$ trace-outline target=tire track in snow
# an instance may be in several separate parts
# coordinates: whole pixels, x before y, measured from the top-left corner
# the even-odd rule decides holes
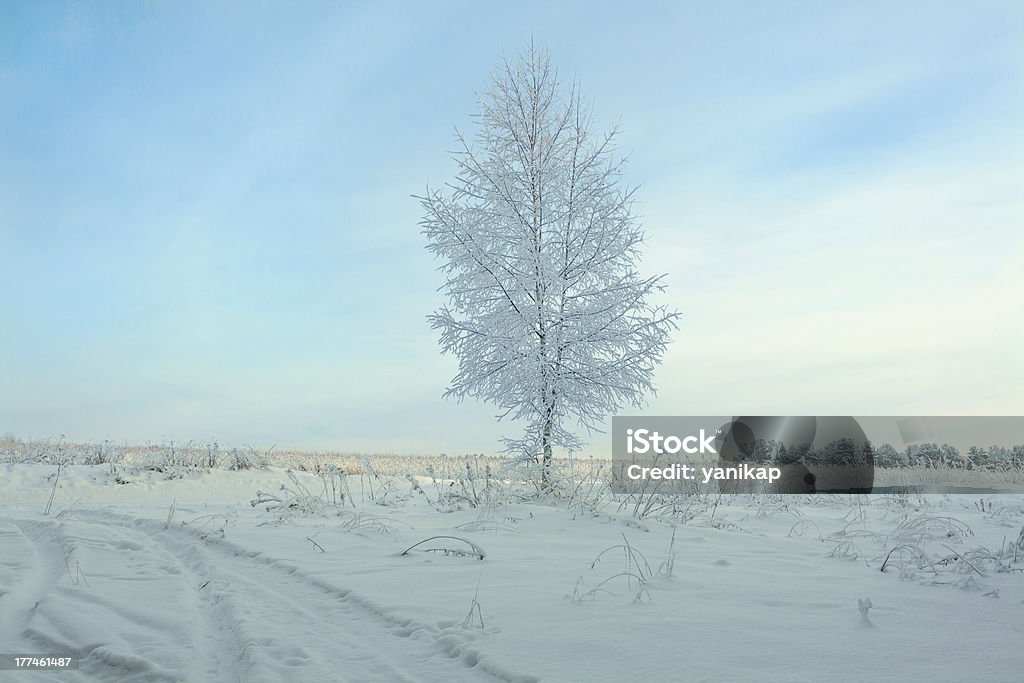
[[[15,643],[22,639],[29,626],[33,614],[43,600],[54,591],[61,572],[57,568],[64,568],[63,557],[58,559],[55,553],[41,549],[40,535],[47,531],[36,528],[28,533],[13,521],[0,522],[0,594],[0,644]]]
[[[119,530],[154,557],[177,566],[194,588],[188,595],[187,608],[197,615],[194,639],[202,654],[194,665],[200,680],[276,681],[281,680],[373,681],[500,681],[532,683],[537,677],[516,675],[486,661],[472,645],[478,634],[454,628],[446,629],[391,614],[349,590],[303,572],[298,567],[187,527],[166,527],[162,522],[104,511],[77,511],[79,518]]]
[[[0,621],[0,650],[42,653],[82,659],[80,670],[32,672],[33,681],[118,681],[156,683],[203,679],[187,677],[153,658],[149,652],[138,654],[123,644],[122,634],[130,634],[137,639],[143,634],[152,642],[173,644],[162,649],[173,654],[174,641],[184,645],[183,630],[174,628],[180,620],[174,615],[148,609],[143,601],[133,601],[118,593],[111,593],[101,570],[93,576],[91,585],[78,560],[83,558],[87,567],[96,569],[104,551],[116,560],[126,552],[144,552],[148,549],[115,530],[64,520],[42,519],[7,519],[6,528],[16,530],[24,540],[20,555],[33,557],[32,567],[23,562],[21,574],[34,589],[22,594],[30,596],[31,606],[21,611],[21,619]],[[162,578],[179,572],[160,572],[162,577],[130,576],[114,561],[116,581]],[[171,658],[184,662],[185,656],[179,653]],[[0,672],[0,681],[6,681],[5,672]]]
[[[147,580],[147,575],[160,574],[177,576],[180,584],[177,594],[182,609],[175,610],[176,620],[153,616],[152,606],[144,602],[129,607],[113,604],[106,596],[90,597],[90,593],[83,594],[82,599],[106,607],[137,627],[159,625],[168,634],[168,641],[178,640],[189,645],[188,673],[173,672],[173,680],[232,682],[251,680],[237,658],[227,654],[239,651],[242,645],[232,625],[231,605],[223,604],[209,592],[204,592],[203,581],[174,553],[142,531],[111,524],[83,521],[89,531],[100,534],[102,540],[76,538],[77,542],[92,544],[101,543],[137,559],[123,567],[135,571],[135,576],[121,572],[116,580]],[[124,655],[104,646],[90,651],[101,665],[117,667]]]
[[[102,543],[140,559],[128,567],[140,574],[147,569],[162,569],[162,573],[180,577],[180,609],[175,612],[180,616],[183,611],[185,624],[190,627],[177,635],[190,644],[192,651],[189,657],[189,674],[176,674],[176,680],[232,682],[252,680],[242,660],[230,654],[242,650],[244,644],[233,626],[235,622],[232,605],[220,599],[209,587],[209,583],[194,571],[176,554],[141,530],[113,524],[82,520],[91,531],[102,534]],[[130,609],[112,605],[101,596],[87,601],[103,604],[138,625],[145,623],[151,625],[160,618],[139,614],[139,604]],[[103,663],[117,664],[117,657],[111,657],[107,648],[93,651]],[[119,580],[145,580],[145,576],[133,577],[121,574]],[[167,624],[164,629],[173,637],[174,624]],[[151,607],[143,603],[141,610],[151,612]]]

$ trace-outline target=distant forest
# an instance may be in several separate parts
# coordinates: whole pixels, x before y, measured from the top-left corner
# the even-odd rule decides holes
[[[916,467],[999,470],[1024,469],[1024,443],[1010,447],[998,446],[971,446],[964,454],[950,444],[923,443],[910,445],[901,451],[887,442],[877,447],[865,440],[862,451],[853,439],[839,439],[818,450],[808,446],[787,445],[778,441],[759,439],[739,445],[745,461],[757,463],[787,464],[800,460],[807,464],[840,464],[845,465],[863,463],[869,458],[879,468]]]

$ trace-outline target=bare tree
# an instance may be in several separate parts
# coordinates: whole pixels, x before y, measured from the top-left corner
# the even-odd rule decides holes
[[[457,132],[460,149],[454,155],[459,172],[445,192],[430,189],[420,200],[426,214],[421,223],[430,251],[442,260],[448,304],[428,317],[433,328],[440,330],[442,351],[459,357],[459,370],[444,396],[479,399],[499,406],[501,415],[527,423],[523,437],[505,440],[506,448],[540,460],[548,484],[554,446],[576,451],[583,445],[577,431],[595,432],[609,413],[626,404],[642,408],[679,313],[650,303],[650,294],[662,290],[661,277],[641,277],[636,268],[644,236],[633,208],[634,189],[619,188],[624,160],[616,156],[613,144],[617,131],[594,135],[590,108],[583,103],[577,83],[563,94],[547,51],[531,44],[516,61],[503,60],[479,102],[478,125],[473,145]]]

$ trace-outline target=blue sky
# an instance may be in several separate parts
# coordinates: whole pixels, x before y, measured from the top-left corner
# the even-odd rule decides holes
[[[1024,401],[1024,6],[1017,2],[785,3],[225,3],[66,3],[1,1],[0,15],[0,431],[24,436],[141,441],[218,439],[228,444],[410,453],[492,451],[513,426],[495,424],[489,406],[440,400],[456,362],[441,355],[424,317],[441,303],[438,274],[419,233],[420,206],[410,196],[452,177],[453,129],[471,130],[475,99],[502,52],[515,53],[531,37],[546,44],[565,78],[579,77],[603,125],[617,123],[650,242],[643,269],[668,274],[667,301],[685,314],[646,414],[1020,414]],[[609,437],[595,437],[592,452],[607,454]]]

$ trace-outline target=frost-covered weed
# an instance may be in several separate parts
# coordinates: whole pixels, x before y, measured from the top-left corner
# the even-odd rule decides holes
[[[571,599],[573,603],[578,603],[595,599],[600,595],[616,595],[610,588],[624,583],[634,603],[648,602],[652,600],[648,587],[649,582],[656,577],[666,578],[674,576],[676,528],[673,529],[666,559],[659,565],[657,570],[653,570],[645,555],[631,544],[623,533],[623,543],[607,547],[599,553],[591,563],[590,569],[595,570],[607,556],[622,552],[622,569],[604,578],[588,590],[582,575],[577,579]]]
[[[287,470],[286,474],[291,482],[291,487],[283,483],[278,494],[273,494],[257,491],[256,498],[250,501],[251,507],[262,506],[267,512],[298,513],[309,515],[317,515],[325,513],[327,503],[321,497],[313,495],[291,470]]]

